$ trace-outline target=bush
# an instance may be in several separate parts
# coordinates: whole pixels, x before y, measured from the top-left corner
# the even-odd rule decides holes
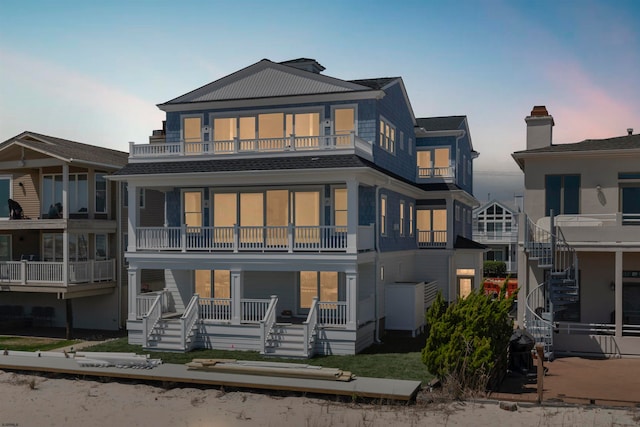
[[[503,287],[498,297],[487,296],[475,290],[464,299],[460,299],[448,306],[440,293],[426,315],[428,336],[425,347],[422,351],[422,360],[429,372],[437,376],[458,398],[465,392],[471,390],[477,391],[486,389],[490,381],[498,376],[500,367],[506,362],[508,344],[513,330],[513,322],[508,315],[513,302],[513,297],[506,298],[506,287]]]
[[[484,261],[483,266],[484,277],[506,277],[506,263],[502,261]]]

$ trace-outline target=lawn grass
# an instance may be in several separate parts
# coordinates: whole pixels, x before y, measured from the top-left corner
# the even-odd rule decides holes
[[[77,340],[65,340],[50,338],[28,337],[4,336],[0,336],[0,350],[27,351],[47,351],[72,345],[78,342]]]
[[[355,355],[333,356],[317,356],[311,359],[289,359],[267,358],[261,356],[258,352],[198,349],[187,353],[167,352],[151,352],[145,351],[138,345],[129,345],[126,338],[120,338],[85,348],[84,351],[129,352],[141,354],[150,354],[152,358],[160,358],[164,363],[183,364],[189,362],[196,358],[229,359],[243,360],[292,362],[340,369],[351,372],[357,376],[420,381],[424,384],[433,378],[421,360],[421,355],[419,351],[397,352],[399,347],[395,346],[390,350],[383,346],[373,347],[364,353]]]

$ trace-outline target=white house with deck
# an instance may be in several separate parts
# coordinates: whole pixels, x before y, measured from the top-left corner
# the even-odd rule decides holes
[[[322,74],[324,67],[312,59],[303,58],[278,63],[266,59],[157,106],[167,114],[164,128],[154,132],[148,144],[131,143],[128,164],[109,179],[127,183],[129,198],[127,262],[129,287],[128,342],[152,349],[186,350],[197,347],[250,350],[272,355],[308,357],[314,354],[354,354],[382,338],[387,318],[395,327],[417,333],[424,325],[424,312],[438,289],[450,300],[481,284],[482,248],[471,241],[471,211],[478,204],[472,193],[472,160],[478,155],[472,148],[466,117],[416,119],[401,77],[343,80]],[[144,226],[135,207],[139,188],[164,193],[164,223],[159,226]],[[142,276],[147,271],[164,271],[164,289],[148,293]],[[398,305],[398,294],[412,295]]]
[[[591,139],[569,144],[554,144],[552,138],[553,118],[543,106],[536,106],[527,118],[527,149],[513,153],[513,157],[525,174],[524,214],[520,222],[520,253],[518,278],[520,290],[519,307],[519,318],[546,346],[549,355],[564,353],[617,356],[640,356],[640,136],[628,128],[626,135],[603,139]]]

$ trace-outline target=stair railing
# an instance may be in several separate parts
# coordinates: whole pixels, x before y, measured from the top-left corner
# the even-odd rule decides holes
[[[199,317],[199,295],[195,293],[192,297],[183,314],[180,318],[181,330],[181,342],[184,346],[185,350],[189,348],[193,343],[192,339],[191,344],[187,343],[188,337]]]
[[[267,346],[272,334],[274,326],[276,322],[276,309],[278,300],[278,296],[272,295],[266,312],[264,317],[260,322],[260,335],[262,350],[261,354],[265,354]]]
[[[551,313],[551,309],[547,299],[545,289],[547,285],[545,282],[536,287],[527,295],[525,303],[526,305],[524,327],[534,338],[536,343],[542,343],[544,347],[544,352],[547,358],[553,358],[553,317]]]
[[[142,324],[144,344],[145,348],[149,345],[149,341],[152,334],[162,315],[162,294],[158,294],[155,298],[146,314],[142,317]]]
[[[318,322],[318,297],[314,297],[306,320],[303,324],[304,338],[304,357],[312,357],[314,353],[315,342],[317,334],[316,333]]]

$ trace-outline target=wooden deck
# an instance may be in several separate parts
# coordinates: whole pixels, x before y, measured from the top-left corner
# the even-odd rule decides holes
[[[9,370],[62,373],[62,374],[131,379],[156,382],[167,382],[187,384],[197,384],[226,387],[272,390],[345,396],[408,401],[414,399],[421,386],[420,381],[413,381],[360,377],[348,382],[311,379],[209,372],[188,370],[186,365],[165,364],[149,369],[143,369],[108,367],[81,367],[74,358],[54,357],[29,357],[0,354],[0,369]]]

